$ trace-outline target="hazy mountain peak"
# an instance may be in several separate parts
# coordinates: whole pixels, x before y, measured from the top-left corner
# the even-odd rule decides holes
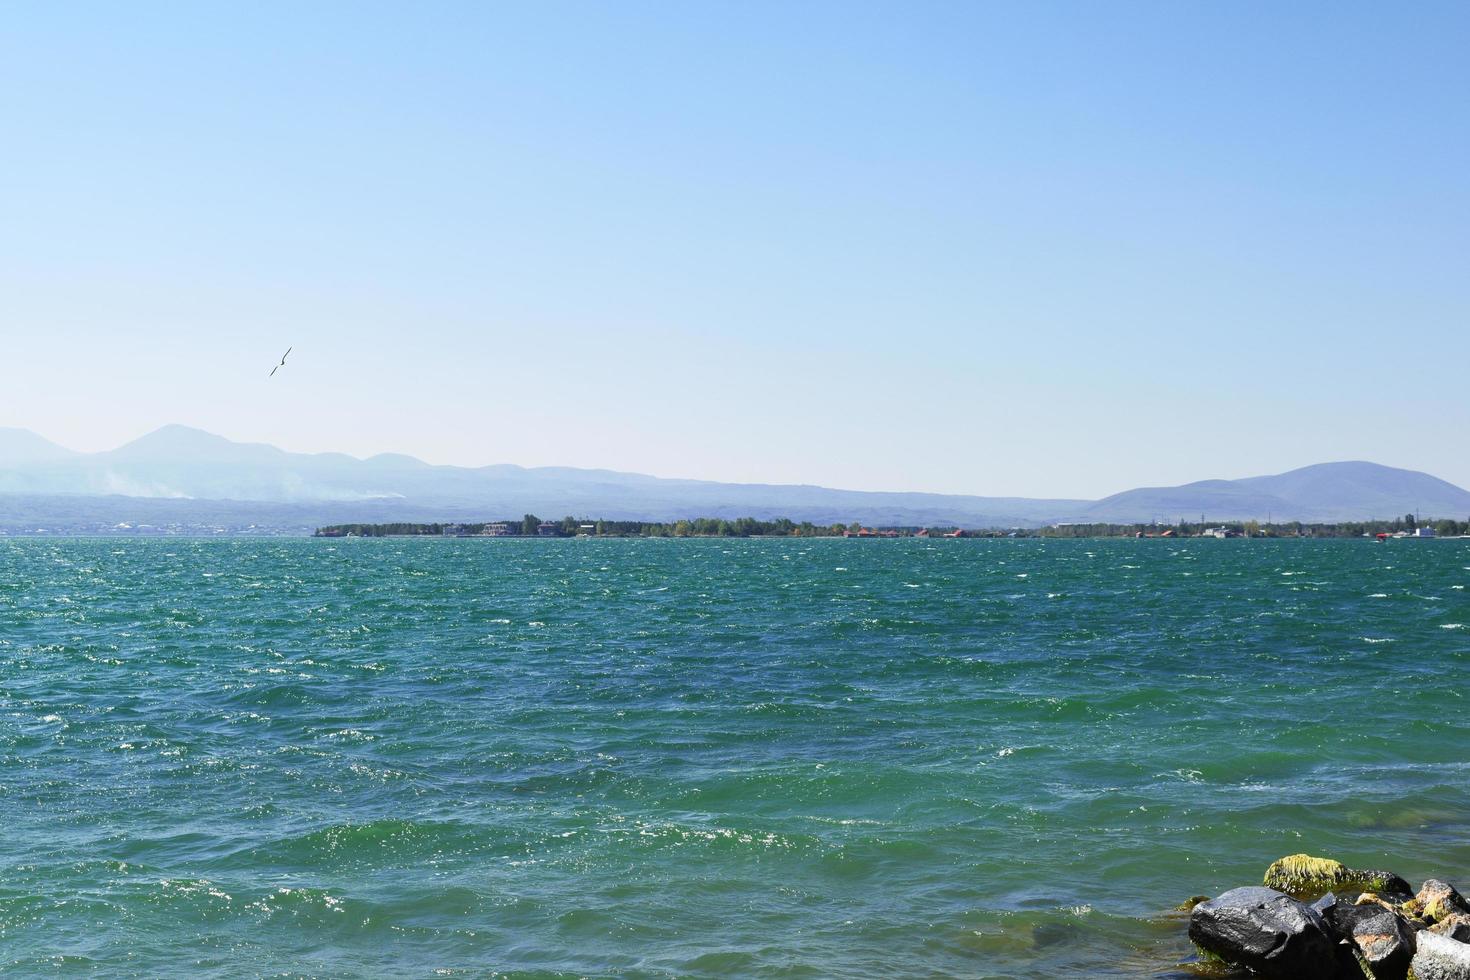
[[[1260,519],[1319,521],[1356,520],[1393,517],[1416,511],[1428,516],[1456,518],[1470,513],[1470,492],[1429,474],[1363,461],[1341,461],[1313,464],[1278,474],[1231,480],[1207,480],[1176,487],[1154,487],[1135,489],[1107,497],[1088,508],[1089,519],[1120,521],[1174,520],[1182,517],[1215,520]]]
[[[8,427],[0,427],[0,465],[20,463],[31,463],[65,459],[78,455],[74,452],[54,443],[27,429]]]
[[[289,454],[269,445],[257,443],[239,443],[203,430],[179,424],[167,424],[106,454],[113,459],[132,461],[225,462],[255,462],[265,458],[279,458]]]
[[[1385,518],[1418,511],[1437,516],[1460,516],[1470,512],[1470,493],[1455,485],[1426,473],[1364,461],[1344,461],[1311,465],[1279,474],[1236,481],[1240,486],[1274,495],[1297,507],[1312,507],[1328,510],[1355,509],[1359,516]]]

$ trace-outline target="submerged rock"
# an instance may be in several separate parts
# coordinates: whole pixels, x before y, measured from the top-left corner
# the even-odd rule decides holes
[[[1406,881],[1393,873],[1384,871],[1352,869],[1335,860],[1315,857],[1303,853],[1281,858],[1269,867],[1264,876],[1263,885],[1299,899],[1313,899],[1326,893],[1341,889],[1408,896],[1414,893]]]
[[[1413,974],[1416,980],[1470,980],[1470,944],[1462,943],[1429,931],[1419,933],[1417,949],[1412,961]]]
[[[1193,908],[1188,936],[1201,950],[1265,977],[1286,980],[1335,980],[1342,975],[1338,944],[1320,913],[1283,892],[1263,887],[1236,888]]]

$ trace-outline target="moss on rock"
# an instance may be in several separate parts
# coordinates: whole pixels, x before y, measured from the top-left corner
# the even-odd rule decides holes
[[[1407,882],[1390,872],[1370,870],[1352,869],[1335,860],[1315,857],[1305,854],[1295,854],[1280,859],[1267,868],[1262,884],[1302,900],[1312,900],[1329,892],[1340,890],[1356,890],[1377,893],[1412,894]]]
[[[1438,922],[1456,914],[1470,914],[1470,907],[1454,887],[1438,879],[1427,879],[1414,900],[1421,907],[1420,916],[1432,922]]]
[[[1195,943],[1190,943],[1196,955],[1192,961],[1180,964],[1181,968],[1186,966],[1191,974],[1203,977],[1218,978],[1226,978],[1240,975],[1237,969],[1217,954]]]

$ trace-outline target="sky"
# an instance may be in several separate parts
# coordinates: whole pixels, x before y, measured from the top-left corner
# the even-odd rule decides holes
[[[1470,487],[1470,183],[1470,5],[1337,3],[634,2],[323,3],[10,3],[0,14],[0,420],[86,452],[111,448],[169,422],[296,451],[403,452],[437,463],[588,466],[703,479],[1005,495],[1094,497],[1132,487],[1265,474],[1325,460],[1360,459],[1419,469]]]

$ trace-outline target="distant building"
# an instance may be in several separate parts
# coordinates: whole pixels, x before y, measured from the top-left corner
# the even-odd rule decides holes
[[[585,523],[579,525],[577,531],[577,536],[582,537],[589,537],[596,534],[596,524]]]
[[[1422,526],[1416,528],[1413,536],[1420,538],[1429,538],[1436,537],[1436,530],[1432,527]]]
[[[555,536],[559,529],[559,525],[553,522],[545,521],[538,524],[536,535],[546,537]]]
[[[485,536],[500,537],[505,536],[511,536],[513,532],[508,524],[504,522],[493,522],[485,525],[482,534]]]

